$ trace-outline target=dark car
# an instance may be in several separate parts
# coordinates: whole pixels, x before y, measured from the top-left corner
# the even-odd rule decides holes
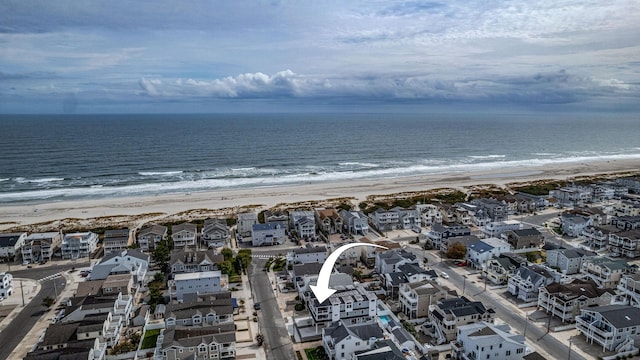
[[[254,310],[260,310],[261,306],[260,307],[260,303],[255,303],[254,306]]]

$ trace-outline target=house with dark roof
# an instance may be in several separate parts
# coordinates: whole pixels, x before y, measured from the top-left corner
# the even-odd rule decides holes
[[[480,322],[473,324],[458,326],[456,342],[451,343],[455,358],[463,360],[484,359],[517,360],[522,360],[526,350],[525,338],[521,335],[511,333],[509,325],[505,324],[501,325],[497,325],[486,322]]]
[[[367,350],[355,353],[353,359],[356,360],[403,360],[407,359],[406,355],[403,353],[393,341],[389,339],[386,339],[375,342],[371,350]]]
[[[201,238],[205,246],[209,248],[219,248],[223,247],[227,245],[230,238],[230,232],[229,228],[225,219],[218,219],[214,218],[205,220],[203,226],[201,233]]]
[[[287,259],[289,263],[297,264],[301,264],[317,262],[322,263],[327,260],[328,252],[326,246],[314,246],[307,244],[306,246],[294,249],[288,254]]]
[[[233,324],[234,321],[233,316],[234,311],[233,306],[233,301],[231,297],[231,293],[227,291],[205,295],[196,294],[191,296],[185,296],[182,303],[175,301],[166,305],[164,318],[167,329],[189,326],[196,327],[201,327],[212,326],[220,324]]]
[[[536,265],[530,266],[521,266],[508,281],[508,290],[510,294],[525,302],[532,302],[537,301],[540,287],[550,284],[553,282],[560,282],[561,276],[560,274],[551,269]]]
[[[174,247],[181,247],[196,246],[198,234],[197,225],[189,222],[185,222],[177,225],[172,225],[172,239]]]
[[[614,291],[610,289],[602,289],[598,288],[596,283],[591,280],[585,280],[575,279],[571,283],[565,284],[555,282],[541,287],[538,299],[538,307],[542,309],[547,313],[558,318],[563,322],[573,323],[575,319],[580,313],[580,309],[588,307],[606,305],[610,304],[615,295]]]
[[[640,308],[628,305],[608,305],[604,306],[587,308],[580,309],[581,313],[576,319],[576,327],[585,338],[588,343],[596,343],[602,346],[603,351],[608,351],[619,352],[625,347],[633,344],[633,337],[640,333]]]
[[[489,281],[496,285],[505,285],[513,274],[522,266],[527,264],[527,259],[513,253],[502,253],[498,257],[494,257],[486,261],[483,271],[486,277]]]
[[[501,234],[501,238],[508,242],[514,249],[531,248],[541,247],[544,243],[544,236],[537,229],[533,228],[523,229],[509,230]]]
[[[640,274],[635,273],[633,274],[623,274],[618,284],[616,289],[619,294],[628,301],[629,305],[640,306]]]
[[[103,246],[105,253],[108,253],[125,250],[133,243],[133,236],[130,235],[130,231],[127,227],[123,229],[110,229],[105,231],[103,238]]]
[[[450,223],[449,225],[445,225],[438,223],[434,223],[431,227],[431,229],[427,232],[427,236],[430,240],[434,247],[434,248],[443,250],[441,247],[442,242],[449,238],[467,236],[471,235],[471,230],[468,226],[460,224]]]
[[[582,235],[586,240],[589,247],[594,250],[599,250],[607,247],[609,240],[611,234],[617,233],[623,231],[612,225],[605,225],[603,226],[588,226],[583,230]]]
[[[365,236],[369,233],[368,217],[361,211],[353,211],[341,210],[339,213],[343,223],[343,228],[349,233],[355,235],[361,235]]]
[[[171,274],[198,272],[218,270],[217,265],[218,264],[224,261],[224,257],[212,250],[179,249],[171,252],[169,263]]]
[[[429,317],[430,324],[425,328],[432,337],[436,338],[438,344],[448,343],[456,339],[458,326],[476,323],[483,321],[492,323],[495,318],[495,311],[490,308],[486,308],[480,301],[471,301],[465,297],[453,298],[440,300],[437,304],[430,306]]]
[[[23,246],[24,242],[27,237],[27,232],[21,233],[6,233],[0,234],[0,258],[7,259],[15,260],[16,254],[20,254],[21,247]]]
[[[640,215],[636,216],[623,216],[615,217],[611,219],[611,225],[616,227],[622,230],[631,230],[640,228]]]
[[[596,253],[586,250],[578,248],[554,248],[546,251],[546,258],[548,266],[558,269],[559,272],[569,275],[579,273],[583,262],[585,260],[596,256]]]
[[[417,258],[414,254],[407,251],[403,249],[393,249],[395,250],[390,250],[376,253],[375,270],[378,274],[383,274],[393,272],[395,272],[398,267],[402,265],[411,263],[418,264]]]
[[[221,324],[212,326],[197,328],[188,327],[162,330],[161,334],[158,336],[158,340],[161,344],[156,353],[160,359],[166,360],[181,359],[236,359],[236,345],[235,324]]]
[[[365,323],[361,324],[345,324],[340,321],[332,324],[322,330],[322,344],[329,359],[336,360],[351,360],[355,353],[372,349],[376,341],[385,339],[385,337],[382,330],[376,322]]]
[[[168,239],[168,228],[165,226],[152,224],[144,226],[137,234],[137,240],[140,247],[140,250],[146,252],[153,251],[160,242]]]
[[[437,273],[433,270],[426,270],[414,263],[410,263],[397,266],[395,272],[381,274],[382,283],[388,297],[392,299],[397,299],[399,294],[399,289],[402,284],[411,283],[427,280],[434,280],[438,278]]]
[[[634,229],[616,233],[609,234],[609,239],[607,249],[611,251],[612,256],[623,256],[629,258],[635,258],[640,257],[640,229]]]

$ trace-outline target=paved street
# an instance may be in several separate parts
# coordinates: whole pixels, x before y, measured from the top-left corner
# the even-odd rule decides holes
[[[0,334],[0,338],[2,343],[0,347],[0,359],[9,359],[9,356],[18,345],[25,337],[44,313],[45,309],[42,305],[42,300],[47,297],[55,297],[55,289],[59,293],[66,285],[64,278],[58,278],[54,280],[49,280],[42,283],[41,291],[33,297],[32,301],[28,302],[23,309],[6,327]],[[15,286],[17,294],[19,292],[19,283],[17,280]],[[54,281],[58,281],[56,287],[54,290]]]
[[[266,260],[254,258],[249,269],[249,279],[253,293],[254,303],[259,303],[262,309],[257,311],[260,329],[265,338],[265,344],[266,356],[268,359],[291,360],[297,360],[293,349],[292,342],[286,328],[284,320],[280,312],[271,283],[267,275],[263,270]]]
[[[81,262],[69,264],[70,263],[58,265],[56,265],[54,261],[46,265],[32,265],[32,269],[27,269],[23,266],[20,266],[21,270],[16,270],[12,265],[12,269],[11,273],[14,278],[26,278],[30,279],[39,280],[62,271],[66,271],[71,269],[73,266],[77,269],[90,266],[89,260],[85,262]],[[6,265],[2,271],[7,271]]]
[[[484,284],[478,280],[476,275],[473,275],[474,279],[467,278],[466,280],[459,274],[451,269],[443,263],[431,253],[427,252],[429,259],[429,265],[438,272],[445,271],[450,276],[449,281],[459,289],[465,289],[464,294],[474,300],[489,304],[494,308],[498,317],[506,323],[514,330],[524,333],[525,319],[523,315],[519,312],[515,312],[496,299],[500,296],[492,291],[484,291]],[[536,344],[546,351],[556,359],[568,359],[570,354],[570,359],[575,360],[586,360],[581,356],[574,351],[569,354],[569,347],[561,342],[553,336],[546,334],[546,329],[542,329],[530,321],[527,325],[527,331],[526,336],[530,344]],[[475,280],[475,284],[471,282]]]

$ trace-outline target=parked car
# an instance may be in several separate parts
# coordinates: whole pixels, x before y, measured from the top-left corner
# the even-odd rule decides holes
[[[449,276],[446,272],[442,272],[440,276],[445,279],[449,279]]]
[[[254,310],[260,310],[261,308],[260,303],[255,303],[254,306]]]

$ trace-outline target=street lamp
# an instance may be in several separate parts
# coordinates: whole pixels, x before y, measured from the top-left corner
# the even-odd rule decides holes
[[[466,275],[462,275],[463,279],[463,286],[462,295],[464,295],[466,287],[466,281],[467,277]]]
[[[569,342],[569,347],[568,358],[566,359],[570,360],[571,356],[571,354],[572,340],[570,337]]]

